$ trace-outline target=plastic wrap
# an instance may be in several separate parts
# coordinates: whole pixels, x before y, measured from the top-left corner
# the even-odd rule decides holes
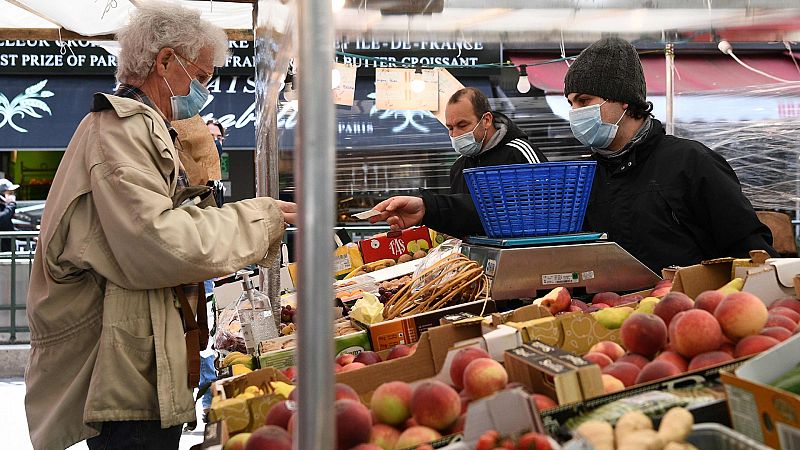
[[[735,171],[742,185],[743,191],[756,209],[783,210],[797,210],[800,204],[800,84],[784,84],[739,91],[714,92],[704,95],[680,96],[679,104],[687,104],[688,98],[697,109],[698,120],[690,122],[675,122],[675,135],[699,141],[723,156]]]

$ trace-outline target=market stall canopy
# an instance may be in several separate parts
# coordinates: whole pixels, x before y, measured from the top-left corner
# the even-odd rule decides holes
[[[335,17],[337,34],[346,38],[373,38],[377,39],[406,38],[412,35],[414,39],[478,39],[486,41],[519,42],[551,42],[559,40],[588,42],[598,38],[602,33],[615,33],[630,38],[645,36],[660,36],[663,32],[758,27],[762,30],[767,23],[773,31],[773,39],[800,40],[800,33],[796,26],[783,27],[772,24],[790,22],[800,16],[800,6],[796,0],[714,0],[663,0],[647,2],[647,8],[638,0],[510,0],[502,1],[468,0],[340,0],[332,2],[341,6]],[[73,0],[69,2],[54,2],[46,0],[0,0],[0,39],[36,39],[37,33],[53,32],[62,28],[81,36],[109,38],[124,23],[133,8],[150,0]],[[263,8],[280,8],[284,3],[277,0],[172,0],[201,11],[204,17],[227,30],[252,30],[252,15],[255,1]]]
[[[712,91],[723,91],[774,83],[771,79],[745,68],[731,58],[719,53],[717,58],[706,55],[689,55],[677,54],[675,58],[675,94],[685,94]],[[564,80],[568,67],[566,63],[546,63],[553,59],[552,55],[518,55],[511,54],[510,59],[516,65],[526,64],[529,82],[549,94],[563,94]],[[769,55],[749,55],[740,57],[744,62],[763,71],[775,76],[800,83],[800,72],[789,54],[781,56]],[[665,83],[665,59],[663,54],[640,55],[645,75],[648,95],[665,95],[666,90]]]

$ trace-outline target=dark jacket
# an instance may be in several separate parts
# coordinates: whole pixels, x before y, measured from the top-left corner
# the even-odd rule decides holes
[[[0,231],[16,231],[12,221],[15,212],[16,202],[7,202],[9,203],[0,202]],[[0,240],[0,251],[6,252],[11,251],[12,247],[13,238],[4,238]]]
[[[598,165],[584,223],[584,230],[607,232],[609,237],[659,275],[662,268],[672,265],[685,266],[695,264],[705,259],[720,257],[745,257],[751,249],[762,249],[777,257],[771,246],[772,237],[768,228],[759,221],[750,202],[743,194],[736,174],[723,157],[698,142],[666,134],[660,121],[652,119],[652,127],[645,137],[626,154],[617,158],[605,158],[595,155]]]
[[[522,164],[548,161],[542,152],[528,142],[527,135],[502,113],[493,112],[495,127],[500,131],[505,128],[505,134],[497,144],[473,157],[461,156],[450,168],[450,194],[440,194],[427,190],[421,190],[420,195],[424,201],[425,213],[422,223],[435,230],[457,237],[463,237],[469,235],[485,235],[484,230],[466,184],[463,173],[463,169],[511,164]]]

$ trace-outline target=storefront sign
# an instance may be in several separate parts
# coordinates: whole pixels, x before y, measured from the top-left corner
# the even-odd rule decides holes
[[[400,40],[385,42],[370,40],[358,40],[354,42],[341,42],[336,44],[336,50],[347,54],[337,56],[337,61],[355,65],[360,68],[391,68],[414,67],[418,65],[430,67],[437,65],[463,66],[467,68],[482,64],[492,64],[502,62],[500,45],[480,42],[452,41],[431,41],[413,42]],[[372,59],[357,58],[357,56],[365,56]]]
[[[1,40],[0,45],[0,75],[64,75],[68,74],[95,75],[114,75],[117,63],[116,57],[101,47],[88,41],[5,40]],[[228,43],[231,51],[225,67],[218,69],[218,73],[223,75],[236,74],[253,74],[255,69],[253,42],[247,41],[232,41]]]

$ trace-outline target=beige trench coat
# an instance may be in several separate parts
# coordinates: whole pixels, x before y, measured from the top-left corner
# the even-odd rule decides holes
[[[163,428],[194,420],[194,402],[187,384],[186,350],[178,304],[170,286],[193,283],[230,273],[250,263],[265,263],[277,253],[284,226],[282,213],[270,198],[257,198],[201,210],[193,206],[173,210],[171,196],[175,193],[179,160],[170,135],[162,119],[154,110],[135,100],[100,94],[94,99],[111,107],[88,114],[78,127],[63,157],[47,200],[28,293],[27,311],[31,332],[31,351],[26,373],[26,411],[32,443],[36,449],[61,449],[98,434],[101,421],[160,420]]]

